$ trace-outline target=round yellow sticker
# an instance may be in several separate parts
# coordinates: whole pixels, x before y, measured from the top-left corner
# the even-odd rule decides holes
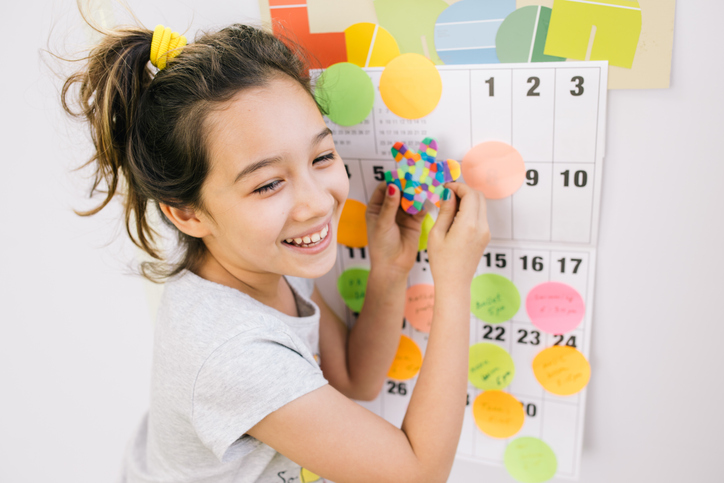
[[[348,247],[357,248],[366,247],[368,243],[365,214],[366,208],[365,204],[356,200],[351,199],[347,199],[344,205],[341,215],[338,227],[337,242]]]
[[[508,438],[513,436],[522,428],[525,418],[525,413],[522,404],[513,396],[507,393],[496,390],[485,391],[476,397],[473,404],[473,415],[477,426],[483,433],[496,438]]]
[[[400,341],[396,355],[390,368],[387,375],[389,378],[397,380],[405,380],[410,379],[417,375],[421,367],[423,358],[422,353],[418,345],[411,339],[405,335],[401,335]]]
[[[557,395],[566,396],[575,394],[583,389],[589,382],[591,370],[589,363],[583,354],[573,347],[563,346],[552,346],[540,352],[534,359],[532,365],[535,376],[539,383],[548,391]]]
[[[381,75],[379,85],[379,90],[384,103],[394,114],[407,119],[419,119],[431,113],[435,108],[440,100],[442,93],[442,81],[439,73],[433,62],[420,54],[412,53],[405,53],[391,60],[387,65]]]

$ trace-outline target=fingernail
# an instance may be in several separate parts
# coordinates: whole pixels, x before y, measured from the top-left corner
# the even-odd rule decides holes
[[[443,201],[446,201],[450,199],[451,197],[451,190],[447,188],[445,188],[443,192],[442,197]]]
[[[388,186],[388,194],[389,196],[393,196],[395,193],[396,189],[394,184],[392,184]]]

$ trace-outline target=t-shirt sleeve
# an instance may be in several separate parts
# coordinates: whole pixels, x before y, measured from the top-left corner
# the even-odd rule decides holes
[[[327,384],[326,380],[308,350],[288,332],[263,329],[254,329],[235,336],[223,344],[207,359],[199,372],[194,385],[192,407],[192,423],[201,441],[223,463],[246,455],[262,443],[245,433],[267,415],[299,397]]]

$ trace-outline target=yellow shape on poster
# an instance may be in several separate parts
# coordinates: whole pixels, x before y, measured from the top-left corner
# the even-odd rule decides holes
[[[308,470],[305,468],[301,468],[300,477],[301,482],[304,483],[311,483],[319,481],[321,477]]]
[[[399,56],[389,62],[381,74],[379,85],[380,94],[385,104],[392,112],[400,117],[408,119],[419,119],[431,113],[439,103],[442,93],[442,82],[439,72],[433,63],[422,55],[411,53],[407,53]]]
[[[473,405],[473,414],[475,422],[479,429],[484,433],[492,437],[505,439],[513,436],[522,428],[525,418],[525,413],[522,404],[513,396],[507,393],[496,390],[490,390],[482,393],[475,398]]]
[[[581,60],[608,60],[611,65],[631,68],[636,52],[642,25],[641,7],[637,1],[614,0],[600,0],[596,2],[584,2],[573,0],[555,0],[552,11],[544,52],[549,55]]]
[[[347,199],[343,208],[339,223],[337,238],[337,242],[343,245],[354,248],[359,248],[366,247],[368,243],[365,214],[367,206],[363,203],[352,199]]]
[[[589,383],[591,370],[589,363],[583,354],[573,347],[563,346],[552,346],[540,352],[534,359],[532,365],[535,376],[539,383],[548,391],[556,395],[565,396],[576,394]]]
[[[344,30],[345,36],[348,62],[353,63],[361,67],[385,67],[389,61],[400,55],[400,51],[396,41],[392,35],[384,28],[372,23],[362,22],[353,25]]]
[[[416,376],[420,370],[423,359],[421,350],[415,342],[405,335],[401,335],[400,341],[397,352],[387,375],[389,378],[397,380],[405,380],[410,379]]]

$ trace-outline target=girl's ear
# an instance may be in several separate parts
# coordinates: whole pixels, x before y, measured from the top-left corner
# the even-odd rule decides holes
[[[207,225],[208,220],[199,218],[195,210],[191,208],[180,208],[172,207],[163,203],[159,203],[160,208],[166,217],[182,232],[190,236],[197,238],[203,238],[211,233]]]

